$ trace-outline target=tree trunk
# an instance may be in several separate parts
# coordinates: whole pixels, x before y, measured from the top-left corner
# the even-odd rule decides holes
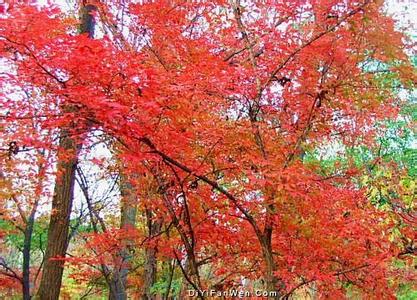
[[[156,256],[157,252],[157,247],[155,246],[153,247],[147,247],[145,250],[145,262],[143,278],[144,283],[143,288],[143,292],[142,299],[145,300],[150,299],[148,300],[153,300],[156,298],[152,295],[151,290],[152,286],[156,283],[157,267],[157,260]],[[148,226],[148,231],[150,239],[151,238],[160,232],[162,223],[159,221],[153,221],[152,211],[147,209],[146,214]]]
[[[87,33],[89,38],[94,38],[94,34],[96,21],[95,20],[93,14],[96,10],[97,12],[97,8],[96,6],[91,4],[87,4],[82,8],[81,13],[81,17],[80,32],[81,34],[86,33]]]
[[[145,262],[144,271],[143,278],[144,276],[143,294],[142,299],[145,300],[153,300],[156,298],[152,295],[151,290],[152,286],[156,283],[157,265],[156,252],[157,252],[156,247],[152,248],[146,248],[145,253]]]
[[[64,258],[66,254],[68,243],[68,237],[70,217],[73,199],[74,184],[75,178],[75,171],[77,163],[77,158],[80,147],[72,137],[70,137],[67,130],[63,130],[60,142],[60,151],[64,151],[69,155],[68,159],[61,158],[62,154],[58,153],[58,160],[57,175],[52,202],[52,209],[48,231],[48,239],[45,257],[45,262],[38,294],[41,300],[55,300],[59,298],[60,288],[61,287],[64,261],[60,260],[55,260],[52,258],[59,257]]]
[[[52,207],[50,221],[48,231],[48,240],[45,255],[45,263],[39,288],[38,295],[41,300],[57,300],[59,297],[62,280],[64,262],[61,260],[50,260],[56,257],[65,258],[68,245],[68,236],[71,211],[72,207],[75,176],[75,172],[77,164],[78,154],[82,144],[76,142],[70,135],[70,130],[62,129],[58,154],[57,175],[52,202]],[[80,29],[80,33],[88,33],[89,38],[93,38],[95,22],[92,11],[98,9],[92,5],[88,5],[82,9],[82,22]],[[64,159],[59,151],[63,151],[70,157]],[[71,107],[64,107],[63,109],[71,110]]]
[[[169,262],[169,273],[168,282],[165,293],[163,297],[163,300],[168,300],[169,298],[170,293],[172,284],[172,282],[174,274],[176,261],[174,260],[171,261],[173,262]]]
[[[121,278],[122,275],[117,272],[115,272],[112,277],[110,282],[109,289],[110,290],[108,299],[111,300],[125,300],[127,299],[127,295],[126,290]]]
[[[272,236],[272,228],[267,228],[264,233],[264,234],[260,239],[265,265],[265,271],[264,278],[266,291],[268,292],[268,299],[280,299],[282,296],[284,286],[276,276],[275,273],[276,269],[276,265],[273,257],[272,248],[272,244],[271,240]]]
[[[126,287],[127,283],[127,278],[130,267],[129,265],[133,254],[131,254],[134,241],[128,239],[124,241],[124,246],[118,255],[121,263],[119,268],[116,267],[112,274],[111,283],[109,287],[110,291],[109,295],[109,299],[114,300],[122,300],[127,299]],[[121,177],[120,189],[122,197],[121,210],[121,218],[120,227],[121,229],[130,230],[134,229],[136,225],[137,203],[137,196],[132,185],[128,182],[128,178],[123,175]]]
[[[184,275],[182,281],[181,285],[180,294],[179,295],[180,299],[188,299],[189,297],[189,290],[194,290],[192,286],[190,284],[185,278],[185,276]],[[191,273],[189,271],[190,267],[189,260],[187,257],[183,268],[183,269],[186,274],[187,274]],[[178,264],[180,265],[181,262],[179,260]]]
[[[273,261],[272,253],[269,250],[263,253],[266,264],[265,278],[265,283],[266,289],[268,293],[269,294],[268,299],[280,299],[280,293],[277,287],[277,280],[274,274],[276,270],[275,264]]]
[[[30,281],[30,256],[32,236],[35,218],[35,213],[36,209],[31,213],[27,222],[24,234],[23,256],[22,273],[22,291],[24,300],[31,300]]]

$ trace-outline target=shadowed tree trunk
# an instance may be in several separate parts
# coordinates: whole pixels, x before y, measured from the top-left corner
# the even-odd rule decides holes
[[[265,263],[265,268],[266,268],[264,276],[266,290],[269,294],[267,299],[280,299],[282,295],[281,295],[283,287],[282,283],[279,280],[274,274],[276,270],[276,265],[274,261],[272,250],[271,235],[272,237],[272,227],[266,229],[263,236],[259,239],[262,247],[262,252]]]
[[[127,283],[127,278],[130,267],[129,265],[132,257],[132,249],[134,241],[127,239],[124,242],[124,246],[118,255],[121,262],[120,268],[113,271],[111,282],[109,288],[110,288],[109,299],[114,300],[123,300],[127,299],[126,287]],[[136,225],[137,203],[137,195],[126,176],[122,175],[121,178],[120,189],[122,197],[121,210],[121,217],[120,228],[122,229],[129,230],[134,229]]]
[[[32,239],[35,221],[35,217],[39,203],[39,198],[34,203],[27,218],[24,218],[25,227],[24,232],[24,240],[22,252],[23,257],[22,270],[22,292],[24,300],[28,300],[32,299],[31,292],[30,264]],[[43,165],[39,165],[39,173],[41,173],[43,169]]]
[[[31,300],[30,285],[30,256],[32,236],[35,219],[37,204],[35,206],[32,210],[30,215],[26,222],[26,226],[24,234],[23,256],[22,273],[22,284],[23,300]]]
[[[157,265],[157,261],[156,256],[157,251],[156,247],[152,247],[150,248],[146,248],[145,251],[145,261],[143,277],[144,282],[143,287],[143,292],[142,299],[144,300],[148,299],[150,300],[154,300],[156,296],[152,295],[151,290],[152,286],[156,283]]]
[[[87,33],[89,38],[93,39],[94,37],[95,26],[96,22],[93,15],[97,10],[97,6],[90,4],[86,4],[82,9],[81,13],[81,17],[80,32],[81,34],[86,33]]]
[[[145,262],[143,278],[144,283],[143,288],[143,294],[142,299],[144,300],[148,299],[152,300],[156,298],[151,294],[151,290],[152,286],[156,283],[157,267],[157,256],[156,258],[157,250],[157,246],[151,247],[146,247],[145,252]],[[162,222],[157,220],[153,220],[153,215],[151,210],[147,209],[146,212],[147,224],[149,237],[151,238],[159,233],[161,229]]]
[[[58,300],[62,281],[64,262],[61,260],[54,260],[55,257],[65,257],[68,245],[68,239],[70,216],[72,207],[75,176],[75,172],[77,164],[77,159],[81,144],[71,137],[69,128],[61,129],[61,135],[58,153],[57,175],[52,202],[52,207],[50,221],[48,231],[48,239],[45,257],[45,263],[38,293],[39,299],[44,300]],[[92,12],[98,9],[92,5],[86,5],[82,11],[82,23],[80,26],[80,33],[87,33],[90,38],[93,38],[95,22]],[[64,107],[63,110],[72,111],[72,107]]]
[[[176,262],[177,261],[173,260],[167,264],[169,264],[169,269],[168,282],[165,293],[163,297],[163,300],[168,300],[170,296],[171,286],[172,288],[172,283],[174,275]]]

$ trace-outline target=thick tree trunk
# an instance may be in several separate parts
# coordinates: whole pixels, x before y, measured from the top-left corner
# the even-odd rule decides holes
[[[111,279],[109,287],[109,291],[110,290],[108,299],[111,300],[125,300],[127,299],[127,295],[125,285],[122,281],[122,275],[116,272],[115,273]]]
[[[64,159],[61,152],[58,156],[57,176],[52,203],[52,209],[48,231],[48,239],[45,257],[45,263],[38,293],[40,300],[55,300],[59,298],[60,289],[62,280],[64,262],[61,260],[54,260],[55,257],[65,257],[68,244],[68,237],[70,217],[73,199],[73,194],[75,178],[75,171],[77,163],[77,158],[80,147],[73,138],[69,136],[68,131],[63,130],[60,142],[60,149],[64,151],[69,157]]]
[[[52,202],[52,207],[50,221],[48,231],[48,240],[45,255],[45,263],[39,288],[38,295],[41,300],[57,300],[59,297],[62,280],[64,262],[61,260],[50,260],[56,257],[65,257],[68,245],[68,236],[71,211],[72,207],[75,176],[75,172],[77,164],[78,154],[82,144],[77,143],[75,139],[71,137],[68,129],[61,130],[60,146],[60,151],[64,151],[68,158],[64,158],[58,153],[57,175]],[[89,38],[93,38],[95,22],[92,12],[98,9],[92,5],[88,5],[82,9],[82,22],[80,29],[80,33],[88,33]],[[71,110],[70,106],[63,109]]]

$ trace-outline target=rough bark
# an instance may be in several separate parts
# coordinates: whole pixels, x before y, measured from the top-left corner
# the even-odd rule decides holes
[[[59,298],[60,289],[62,281],[63,267],[64,261],[52,259],[58,257],[65,257],[68,244],[68,237],[70,217],[73,199],[73,195],[75,178],[75,171],[77,163],[77,158],[80,146],[69,134],[67,130],[63,130],[60,141],[60,151],[64,151],[68,158],[63,158],[61,153],[58,154],[57,176],[52,203],[52,209],[48,231],[48,239],[45,257],[45,263],[38,293],[40,300],[55,300]]]
[[[59,149],[69,156],[63,159],[62,153],[58,153],[57,174],[58,174],[55,185],[50,221],[48,229],[48,240],[45,255],[45,263],[39,288],[38,295],[41,300],[55,300],[59,298],[60,291],[62,280],[64,262],[61,260],[54,260],[55,257],[65,257],[68,245],[68,239],[70,216],[72,207],[75,176],[78,154],[81,146],[70,134],[70,130],[67,128],[61,130],[61,135]],[[98,9],[92,5],[86,5],[82,11],[80,30],[81,33],[88,33],[89,38],[93,38],[95,22],[93,12]],[[65,107],[62,109],[71,111],[71,107]]]

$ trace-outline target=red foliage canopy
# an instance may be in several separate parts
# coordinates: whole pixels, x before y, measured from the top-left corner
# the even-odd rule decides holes
[[[88,129],[100,129],[117,139],[127,174],[137,179],[137,189],[157,183],[159,192],[152,197],[143,190],[141,204],[153,207],[159,217],[169,222],[177,218],[199,262],[209,258],[216,267],[216,276],[228,276],[228,285],[239,284],[239,276],[264,279],[268,284],[280,287],[283,294],[291,292],[301,285],[315,282],[322,295],[343,291],[349,283],[374,296],[392,296],[392,289],[387,287],[390,259],[395,251],[388,239],[383,215],[368,204],[362,191],[351,180],[354,168],[330,178],[317,175],[313,166],[302,163],[304,153],[326,143],[346,144],[371,143],[375,121],[396,115],[396,101],[389,89],[379,84],[372,73],[363,71],[368,64],[397,62],[395,71],[402,79],[410,76],[400,34],[394,31],[392,20],[382,14],[380,1],[299,0],[240,3],[222,1],[177,3],[168,1],[129,5],[129,12],[120,28],[113,26],[121,21],[112,13],[121,5],[117,0],[99,4],[99,13],[106,36],[96,40],[74,34],[75,21],[65,17],[55,8],[38,8],[28,5],[15,5],[0,21],[0,49],[3,60],[11,69],[0,76],[3,111],[2,122],[14,122],[35,116],[41,120],[43,128],[52,129],[72,123],[72,133],[83,139]],[[159,236],[160,256],[184,255],[177,250],[185,241],[177,236],[169,237]],[[25,102],[21,91],[29,91],[41,97],[41,103]],[[40,146],[36,141],[19,137],[28,145]],[[188,223],[181,217],[185,210],[189,211]],[[64,104],[72,108],[66,111],[58,109]]]

